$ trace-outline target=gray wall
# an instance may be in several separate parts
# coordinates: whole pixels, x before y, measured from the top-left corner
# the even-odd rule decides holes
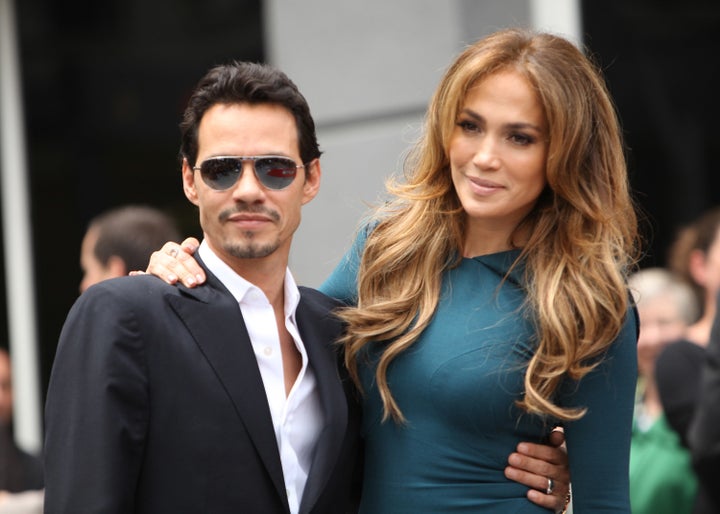
[[[267,0],[265,7],[268,60],[288,73],[308,99],[318,125],[318,135],[324,154],[322,160],[323,177],[320,195],[304,209],[304,219],[294,241],[291,266],[298,282],[310,286],[318,286],[334,267],[351,242],[355,228],[370,204],[380,198],[386,177],[401,170],[403,155],[417,135],[429,99],[443,72],[463,46],[497,29],[513,25],[536,26],[541,23],[547,28],[567,33],[572,25],[572,0],[504,0],[500,1],[460,0],[340,0]]]

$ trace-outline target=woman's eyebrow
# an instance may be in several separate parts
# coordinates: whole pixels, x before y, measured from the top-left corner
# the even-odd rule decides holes
[[[532,123],[526,122],[511,122],[503,125],[505,128],[513,130],[530,129],[534,130],[541,133],[544,132],[542,128]],[[461,113],[466,115],[472,118],[477,121],[484,123],[486,121],[484,117],[471,109],[467,108],[463,108]]]

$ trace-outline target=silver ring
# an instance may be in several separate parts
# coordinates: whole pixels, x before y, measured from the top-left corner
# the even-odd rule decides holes
[[[176,258],[178,254],[179,253],[177,248],[173,247],[168,251],[168,255],[169,255],[174,258]]]
[[[547,479],[547,483],[546,494],[549,495],[553,493],[555,484],[553,480],[554,479],[552,479],[548,477]]]

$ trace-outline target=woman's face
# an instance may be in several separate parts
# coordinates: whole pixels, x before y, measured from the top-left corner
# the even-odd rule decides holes
[[[720,290],[720,228],[716,230],[715,237],[706,252],[697,249],[690,257],[692,261],[690,265],[693,273],[694,280],[705,289],[708,298],[714,298]]]
[[[454,186],[468,219],[469,233],[480,231],[486,234],[490,231],[506,239],[534,206],[546,184],[545,168],[548,148],[546,122],[543,109],[535,92],[526,79],[517,72],[509,70],[496,73],[482,80],[470,89],[459,112],[449,146],[449,158]]]

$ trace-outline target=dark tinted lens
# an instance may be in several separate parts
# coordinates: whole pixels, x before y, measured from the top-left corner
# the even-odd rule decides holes
[[[288,187],[293,181],[297,174],[297,166],[293,160],[285,158],[266,157],[256,159],[255,164],[256,175],[262,184],[268,188],[273,189],[282,189]]]
[[[224,158],[210,159],[203,162],[200,166],[200,171],[204,182],[210,187],[216,190],[226,190],[234,185],[242,169],[242,163],[239,159],[231,158]]]

